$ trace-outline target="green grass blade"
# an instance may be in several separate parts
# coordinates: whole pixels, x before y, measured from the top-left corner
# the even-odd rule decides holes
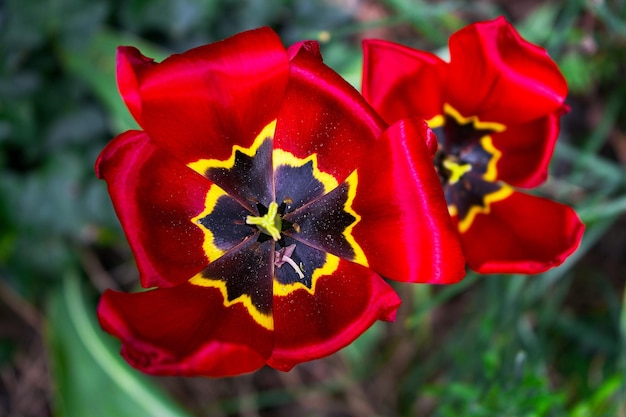
[[[101,331],[95,320],[95,308],[87,306],[79,280],[75,275],[70,274],[64,278],[62,289],[51,294],[48,306],[48,343],[51,354],[57,391],[55,401],[56,416],[71,416],[88,415],[92,417],[121,416],[189,417],[190,415],[179,406],[163,392],[146,376],[130,367],[116,351],[116,344]]]

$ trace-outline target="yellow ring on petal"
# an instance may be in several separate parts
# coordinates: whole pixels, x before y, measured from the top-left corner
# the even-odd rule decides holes
[[[322,267],[316,268],[312,275],[312,283],[310,288],[300,282],[296,282],[287,284],[281,283],[276,279],[273,280],[273,296],[288,296],[290,293],[302,288],[312,295],[315,293],[317,279],[324,275],[331,275],[336,271],[339,265],[339,258],[336,256],[326,252],[326,261]]]
[[[498,133],[506,130],[506,126],[500,123],[494,122],[486,122],[482,121],[476,116],[465,117],[453,107],[446,102],[444,105],[444,113],[452,117],[461,125],[465,125],[471,123],[476,130],[491,130]]]
[[[234,165],[237,151],[238,151],[250,157],[254,156],[263,142],[268,139],[273,139],[276,127],[276,120],[274,120],[265,126],[255,139],[253,143],[248,149],[238,145],[233,146],[233,150],[230,157],[226,160],[208,159],[201,159],[187,164],[188,167],[202,175],[204,175],[210,168],[232,168]]]
[[[502,155],[502,152],[493,146],[492,140],[491,136],[487,135],[482,137],[480,141],[481,145],[485,151],[492,155],[487,165],[486,171],[483,175],[483,179],[489,182],[493,182],[497,180],[497,164]]]
[[[275,172],[280,166],[301,167],[310,161],[312,164],[312,168],[313,176],[323,184],[324,188],[324,194],[337,187],[338,183],[335,177],[318,169],[317,154],[312,154],[303,159],[297,157],[287,151],[280,149],[274,149],[272,154],[273,166]]]
[[[512,187],[502,184],[500,189],[484,196],[483,199],[484,206],[472,205],[463,220],[459,220],[458,228],[461,233],[465,233],[469,229],[475,218],[480,213],[485,214],[489,214],[491,204],[503,200],[511,195],[514,191]],[[458,214],[456,206],[452,205],[448,205],[448,209],[451,216],[454,216]]]
[[[370,266],[363,250],[352,235],[353,228],[358,224],[362,217],[351,207],[355,198],[358,181],[357,171],[355,171],[345,180],[348,184],[348,196],[343,209],[357,219],[344,230],[343,235],[353,249],[355,254],[354,258],[352,261],[366,267]]]
[[[203,211],[195,217],[191,219],[192,223],[198,225],[204,234],[203,249],[210,262],[214,261],[221,256],[224,252],[215,245],[213,233],[206,227],[199,226],[200,220],[210,215],[215,208],[218,199],[222,196],[227,195],[225,191],[216,185],[212,184],[206,196],[205,203],[205,207]]]
[[[201,272],[190,279],[189,282],[194,285],[205,287],[210,287],[219,289],[223,297],[225,307],[229,307],[236,303],[242,303],[254,320],[263,327],[269,330],[273,330],[274,327],[273,316],[261,313],[254,305],[250,296],[246,294],[243,294],[236,298],[230,301],[228,299],[228,294],[225,282],[219,280],[215,280],[203,277]]]

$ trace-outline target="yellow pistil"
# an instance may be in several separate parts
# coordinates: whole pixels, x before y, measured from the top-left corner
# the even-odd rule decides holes
[[[448,184],[454,184],[460,180],[462,176],[471,170],[471,164],[467,163],[468,164],[459,164],[448,159],[443,160],[443,165],[450,173],[448,180]]]
[[[262,232],[272,237],[274,241],[278,241],[281,236],[281,232],[282,222],[280,217],[278,214],[278,204],[275,202],[271,202],[268,208],[268,212],[263,216],[246,216],[246,224],[255,225]]]

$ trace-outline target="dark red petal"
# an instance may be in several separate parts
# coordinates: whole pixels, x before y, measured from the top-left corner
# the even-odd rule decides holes
[[[145,373],[172,375],[201,375],[219,377],[251,372],[263,366],[272,349],[272,333],[255,322],[241,303],[226,307],[219,289],[185,284],[179,286],[131,294],[107,291],[103,294],[98,309],[98,316],[103,329],[122,340],[122,354],[131,365]]]
[[[137,88],[122,88],[122,93],[132,110],[137,108],[135,96],[139,95],[141,99],[140,124],[157,144],[186,164],[201,159],[213,159],[224,160],[230,157],[234,144],[248,148],[263,128],[276,118],[286,87],[289,66],[287,53],[277,35],[269,27],[241,33],[223,41],[196,48],[179,55],[171,56],[159,64],[147,66],[144,59],[126,51],[122,56],[124,60],[121,84],[132,78],[133,71],[138,83]]]
[[[212,183],[188,168],[157,147],[143,131],[128,131],[112,140],[100,155],[96,163],[96,170],[98,177],[106,180],[113,204],[134,254],[141,277],[142,284],[146,287],[174,285],[186,281],[209,264],[203,248],[204,233],[190,220],[203,211],[206,194]]]
[[[354,169],[358,161],[370,148],[382,130],[384,123],[356,90],[335,72],[322,63],[317,55],[304,48],[300,48],[291,61],[289,86],[277,122],[274,146],[302,159],[316,153],[319,170],[334,176],[340,183]]]
[[[389,124],[402,118],[413,116],[419,116],[428,120],[442,113],[447,86],[448,75],[448,64],[433,54],[416,50],[397,44],[381,40],[364,40],[363,45],[363,52],[364,56],[362,90],[365,98]]]
[[[301,289],[291,292],[286,296],[274,296],[274,311],[275,341],[274,350],[267,364],[280,370],[286,371],[301,362],[327,356],[348,345],[377,320],[394,320],[400,301],[393,289],[371,270],[350,262],[339,260],[338,269],[331,275],[318,277],[313,296],[307,290]]]
[[[118,88],[123,99],[126,105],[137,122],[142,125],[141,108],[141,98],[139,88],[140,82],[142,75],[147,69],[152,67],[156,64],[153,59],[145,57],[134,47],[122,46],[117,48],[117,68],[116,66]]]
[[[524,40],[503,17],[494,20],[470,25],[452,35],[449,42],[451,59],[448,92],[449,103],[464,116],[477,115],[481,121],[502,123],[506,125],[523,123],[553,113],[563,105],[567,90],[567,84],[558,67],[550,58],[545,50]]]
[[[310,57],[320,61],[324,61],[323,60],[320,49],[319,42],[310,40],[306,40],[295,43],[288,47],[287,52],[290,60],[292,60],[298,55],[303,53],[310,55]]]
[[[503,132],[491,135],[493,146],[502,153],[497,165],[497,179],[517,187],[532,188],[544,182],[548,175],[548,168],[559,133],[560,121],[560,111],[521,125],[513,125]]]
[[[440,181],[434,169],[431,155],[425,143],[429,130],[421,119],[405,119],[391,126],[372,149],[357,172],[358,184],[352,208],[362,217],[351,232],[355,240],[362,248],[371,268],[384,277],[399,281],[441,283],[452,283],[461,279],[465,273],[464,267],[465,263],[456,231],[450,220]]]
[[[468,263],[470,268],[480,273],[538,273],[560,264],[578,247],[584,231],[584,227],[577,215],[570,207],[550,200],[514,191],[509,197],[491,204],[489,214],[478,213],[469,228],[461,237]]]

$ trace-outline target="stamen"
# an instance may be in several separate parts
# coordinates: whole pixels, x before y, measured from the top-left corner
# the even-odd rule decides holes
[[[271,236],[274,241],[278,241],[281,236],[281,230],[282,222],[280,217],[278,214],[278,204],[275,202],[271,202],[265,215],[261,216],[246,216],[246,224],[258,226],[256,227],[267,235]]]
[[[300,279],[304,279],[304,275],[301,269],[290,256],[292,255],[297,245],[293,244],[283,248],[275,253],[275,265],[279,268],[285,263],[289,264],[295,271],[298,275]]]
[[[468,163],[464,164],[459,164],[448,159],[444,159],[442,165],[448,170],[450,174],[448,180],[448,184],[454,184],[460,180],[467,172],[471,171],[472,166]]]
[[[304,279],[304,275],[297,264],[296,264],[294,260],[287,256],[283,256],[283,258],[282,259],[291,266],[298,275],[300,279]]]

